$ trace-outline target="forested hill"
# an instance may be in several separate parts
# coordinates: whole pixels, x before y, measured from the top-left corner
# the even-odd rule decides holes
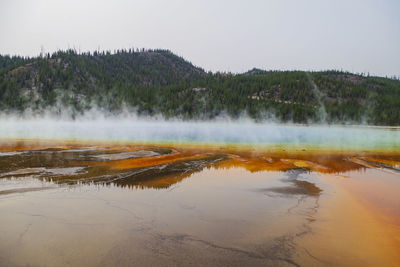
[[[148,115],[162,114],[166,118],[176,117],[184,119],[211,119],[221,115],[228,115],[235,118],[245,114],[259,122],[272,117],[280,120],[301,123],[323,122],[334,123],[368,123],[378,125],[400,125],[400,81],[395,79],[372,77],[336,71],[313,72],[293,71],[268,71],[254,69],[242,74],[218,73],[206,72],[200,68],[166,50],[119,50],[114,53],[100,52],[78,54],[73,49],[35,58],[0,56],[0,113],[30,113],[39,114],[45,110],[61,115],[65,109],[71,111],[73,116],[94,108],[117,113],[126,108],[130,108],[139,114]]]

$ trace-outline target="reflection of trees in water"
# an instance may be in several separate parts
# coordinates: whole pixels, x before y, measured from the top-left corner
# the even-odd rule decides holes
[[[18,173],[18,170],[41,170],[34,173],[36,178],[58,184],[70,184],[70,185],[82,183],[107,184],[111,183],[120,187],[137,188],[155,188],[159,189],[166,188],[190,176],[192,173],[200,171],[205,167],[210,166],[220,161],[228,159],[226,155],[220,154],[205,154],[194,158],[175,160],[172,158],[170,162],[152,166],[118,170],[111,168],[120,160],[110,160],[106,161],[96,156],[100,155],[98,151],[82,151],[76,150],[72,152],[50,149],[38,151],[28,151],[27,153],[0,157],[0,178],[3,173],[3,178],[12,177],[20,177],[28,175],[32,175],[31,171]],[[51,172],[52,168],[69,168],[78,166],[83,168],[78,172],[62,175],[55,174]],[[169,154],[172,150],[160,149],[153,149],[157,156],[162,153]],[[146,157],[138,157],[129,159],[133,161],[142,159]],[[147,159],[151,162],[153,154]],[[113,151],[112,155],[119,154]]]
[[[150,188],[157,189],[166,189],[188,177],[192,174],[211,166],[217,169],[232,168],[243,168],[251,172],[266,171],[276,171],[299,170],[312,171],[326,173],[341,173],[356,170],[364,170],[368,167],[390,168],[397,171],[400,155],[383,156],[361,155],[319,153],[291,153],[287,152],[271,153],[259,153],[238,152],[234,154],[225,151],[219,152],[203,150],[186,154],[183,148],[180,153],[176,150],[155,147],[147,148],[142,147],[136,152],[131,150],[128,154],[126,149],[103,150],[98,148],[74,149],[50,148],[41,150],[29,150],[22,153],[9,153],[0,157],[0,178],[19,177],[30,176],[59,184],[86,184],[90,183],[106,185],[111,184],[121,187],[140,189]],[[319,194],[318,188],[314,188],[309,182],[292,179],[288,188],[275,189],[296,193]],[[53,173],[56,168],[63,170],[78,168],[75,173]],[[129,168],[118,169],[112,167],[127,161],[131,164]],[[33,173],[24,170],[41,170]],[[106,160],[110,158],[119,160]],[[368,166],[362,163],[368,162]],[[127,159],[128,155],[133,157]]]
[[[168,188],[172,185],[177,183],[188,177],[194,173],[202,170],[206,167],[212,166],[218,162],[228,159],[224,154],[212,154],[210,155],[205,155],[200,158],[175,161],[165,164],[142,168],[137,168],[130,172],[118,175],[114,180],[110,181],[118,186],[127,187],[132,187],[141,189],[148,188],[163,189]]]
[[[295,169],[299,169],[324,173],[331,173],[335,174],[355,170],[365,169],[365,167],[348,160],[348,156],[344,155],[336,155],[300,154],[280,153],[277,155],[255,155],[257,156],[249,155],[230,155],[232,159],[231,161],[227,161],[216,165],[217,168],[234,168],[241,167],[251,172],[268,171],[285,171]]]

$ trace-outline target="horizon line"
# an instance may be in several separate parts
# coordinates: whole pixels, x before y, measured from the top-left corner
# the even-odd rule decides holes
[[[114,50],[107,49],[99,50],[101,49],[87,50],[81,51],[79,46],[78,51],[74,45],[73,48],[62,49],[58,48],[58,49],[51,52],[45,52],[43,48],[37,55],[4,54],[0,53],[0,57],[18,57],[26,59],[31,59],[44,58],[47,56],[53,57],[56,54],[60,52],[73,52],[77,55],[84,55],[88,54],[93,57],[95,52],[102,54],[111,55],[116,55],[120,53],[126,52],[131,53],[139,53],[152,52],[163,51],[172,53],[172,54],[181,58],[195,67],[202,69],[205,73],[219,74],[238,75],[245,74],[253,70],[258,70],[266,72],[328,72],[332,71],[337,72],[348,74],[357,75],[363,77],[373,77],[384,78],[393,80],[400,81],[400,75],[386,75],[384,76],[369,72],[356,72],[348,70],[330,68],[332,69],[307,69],[309,70],[291,68],[293,69],[265,69],[257,67],[250,68],[246,71],[242,72],[235,72],[224,70],[223,71],[217,70],[219,71],[206,70],[202,67],[195,64],[183,56],[176,53],[170,49],[162,48],[153,48],[137,47],[113,49]]]

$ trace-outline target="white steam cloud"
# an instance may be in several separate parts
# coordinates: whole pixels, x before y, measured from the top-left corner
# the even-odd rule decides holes
[[[270,145],[281,145],[297,147],[308,146],[347,149],[400,149],[400,128],[391,128],[360,126],[310,126],[287,124],[282,124],[271,122],[255,123],[248,119],[231,120],[227,118],[222,118],[211,121],[197,121],[165,120],[161,117],[143,118],[127,113],[117,116],[106,115],[98,112],[92,111],[74,120],[56,118],[49,116],[43,116],[39,118],[25,118],[9,115],[0,117],[0,139],[44,139],[90,141],[150,142],[163,142],[180,143],[185,142],[231,144]]]

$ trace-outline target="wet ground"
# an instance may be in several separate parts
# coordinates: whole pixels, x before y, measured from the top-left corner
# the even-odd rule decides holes
[[[250,147],[239,147],[112,144],[92,144],[37,142],[24,140],[9,142],[0,142],[0,266],[276,266],[400,266],[400,153],[395,151],[311,151],[304,149],[257,150]]]

